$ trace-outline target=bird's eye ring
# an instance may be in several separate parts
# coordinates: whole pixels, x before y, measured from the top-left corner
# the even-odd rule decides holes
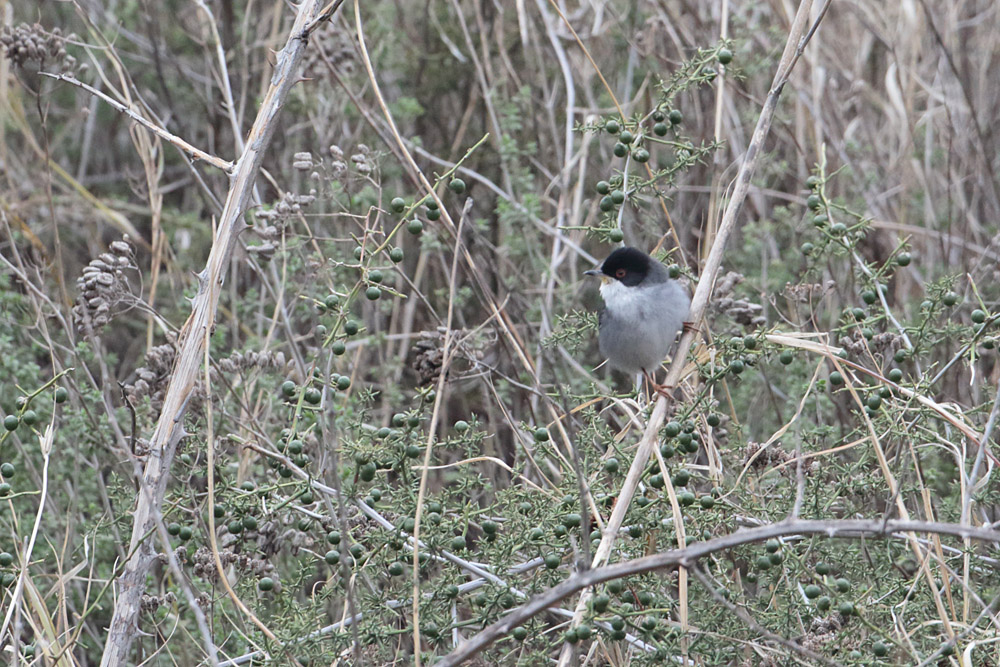
[[[618,268],[615,273],[615,277],[618,279],[623,279],[626,275],[627,272],[625,268]]]

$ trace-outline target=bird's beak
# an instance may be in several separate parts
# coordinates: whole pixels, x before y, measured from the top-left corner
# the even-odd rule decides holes
[[[584,272],[584,275],[593,276],[600,276],[602,272],[598,269],[592,269]]]

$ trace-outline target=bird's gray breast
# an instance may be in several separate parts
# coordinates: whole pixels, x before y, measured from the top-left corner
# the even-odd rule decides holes
[[[616,281],[601,287],[606,306],[601,316],[599,342],[600,350],[612,366],[628,373],[655,370],[667,355],[688,314],[690,301],[683,287],[674,280],[644,287],[627,287]]]

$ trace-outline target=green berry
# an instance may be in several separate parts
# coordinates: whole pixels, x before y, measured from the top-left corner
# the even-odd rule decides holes
[[[666,118],[666,116],[662,110],[656,109],[652,114],[652,118],[654,122],[659,123],[663,122]]]
[[[378,269],[374,269],[369,272],[368,276],[368,280],[373,283],[381,283],[384,279],[384,275],[382,271]]]
[[[699,498],[699,502],[700,506],[704,509],[711,509],[716,505],[716,500],[710,495],[704,495]]]
[[[686,487],[690,480],[690,474],[687,470],[681,469],[674,474],[672,478],[672,482],[675,487]]]
[[[448,186],[451,191],[456,194],[460,194],[464,193],[466,189],[466,185],[464,181],[460,178],[454,178],[449,182]]]
[[[807,255],[811,254],[815,250],[814,244],[810,243],[811,242],[806,242],[801,245],[800,250],[802,254]]]
[[[405,207],[405,202],[403,198],[399,197],[394,197],[391,201],[390,205],[392,210],[397,213],[402,212]]]
[[[418,235],[422,233],[423,229],[423,223],[418,219],[413,219],[407,223],[407,228],[408,232],[414,235]]]
[[[558,568],[561,563],[561,557],[556,554],[549,554],[544,557],[544,561],[546,568],[550,569],[554,569]]]
[[[827,596],[821,596],[816,602],[817,609],[824,612],[830,609],[832,603],[830,598]]]
[[[614,134],[618,133],[620,129],[620,125],[617,121],[613,120],[608,120],[605,125],[605,130],[610,134]]]
[[[887,377],[891,381],[897,383],[902,380],[903,374],[901,370],[897,368],[890,370]]]
[[[765,550],[769,553],[774,553],[778,551],[781,546],[780,542],[776,539],[771,539],[766,542],[765,546]]]
[[[332,531],[327,534],[326,540],[329,544],[334,545],[339,544],[341,540],[341,536],[339,531]]]
[[[786,365],[791,364],[794,359],[794,354],[790,351],[786,350],[781,352],[779,356],[779,360],[781,364]]]
[[[38,422],[38,417],[37,413],[33,410],[26,410],[22,415],[22,421],[28,426],[32,426]]]
[[[305,391],[304,396],[304,400],[308,403],[312,405],[317,405],[321,402],[322,394],[320,390],[314,387],[310,387]]]
[[[275,584],[274,580],[269,577],[263,577],[258,582],[258,587],[261,591],[266,592],[270,591],[274,588]]]
[[[888,654],[889,650],[887,646],[881,641],[876,641],[873,645],[872,650],[873,654],[877,657],[884,657]]]
[[[854,604],[849,601],[844,601],[838,606],[838,610],[841,615],[846,617],[854,614],[855,610]]]
[[[810,175],[806,180],[806,186],[810,189],[815,189],[820,183],[819,177]]]
[[[607,459],[604,463],[604,471],[610,474],[614,474],[618,472],[620,468],[620,464],[617,458],[612,457]]]
[[[599,206],[600,210],[604,212],[609,212],[613,210],[614,206],[614,202],[610,196],[605,196],[600,199]]]
[[[352,336],[358,333],[359,329],[358,323],[352,320],[345,321],[344,327],[345,335]]]
[[[233,534],[238,534],[242,532],[244,527],[242,521],[238,520],[234,520],[229,522],[227,528],[228,531]]]
[[[672,125],[678,125],[682,123],[683,119],[683,115],[680,110],[674,109],[669,112],[668,116],[669,120]]]
[[[761,570],[768,570],[771,566],[771,562],[769,558],[765,555],[760,555],[756,560],[756,567]]]
[[[745,362],[740,359],[735,359],[730,365],[729,369],[732,374],[737,375],[741,374],[745,369]]]
[[[171,523],[166,526],[166,530],[168,535],[175,536],[179,535],[181,530],[181,526],[177,523]],[[0,562],[0,565],[2,565],[2,562]]]
[[[832,570],[830,564],[824,562],[820,562],[816,564],[815,569],[817,573],[822,576],[828,575]]]
[[[395,577],[400,576],[404,573],[405,569],[404,564],[398,561],[394,561],[388,568],[389,575]]]
[[[347,376],[340,376],[336,382],[337,389],[344,391],[351,387],[351,379]]]
[[[668,266],[668,274],[671,279],[676,279],[680,276],[681,272],[681,267],[675,263]]]
[[[454,428],[457,433],[463,434],[469,430],[470,426],[467,422],[463,420],[455,421]]]
[[[178,535],[179,539],[183,541],[187,541],[191,539],[193,535],[193,530],[188,526],[182,526]]]
[[[598,194],[605,195],[610,192],[610,184],[606,181],[602,180],[596,184],[595,188]]]
[[[331,350],[333,354],[338,356],[343,355],[346,351],[346,344],[341,340],[335,340],[331,345]]]
[[[547,427],[538,427],[534,432],[534,439],[538,442],[545,442],[549,440],[549,433]]]
[[[838,592],[845,593],[849,591],[851,587],[850,581],[845,578],[838,578],[835,582],[835,586]]]
[[[970,317],[973,323],[980,324],[984,322],[987,316],[987,315],[983,310],[979,309],[974,309],[970,315]],[[30,424],[27,419],[28,413],[27,411],[23,416],[26,423]]]
[[[390,258],[392,262],[397,264],[403,261],[404,257],[404,253],[403,249],[398,247],[393,247],[389,254]]]
[[[813,599],[818,598],[821,594],[822,590],[819,586],[814,584],[810,584],[805,587],[804,592],[805,596],[809,599]]]
[[[668,125],[662,122],[657,122],[653,127],[653,132],[658,136],[665,136],[668,131]]]
[[[808,196],[806,203],[808,208],[812,210],[819,210],[822,206],[822,200],[820,196],[815,194],[812,194]]]
[[[613,152],[616,157],[624,157],[628,153],[628,149],[626,145],[618,141],[613,148]]]
[[[624,235],[622,230],[618,228],[615,228],[610,231],[608,236],[610,242],[615,243],[619,243],[623,241]]]
[[[878,300],[878,296],[874,290],[866,290],[861,293],[861,297],[864,302],[869,305],[873,304]]]
[[[365,295],[367,299],[372,301],[377,300],[381,297],[382,292],[380,288],[376,286],[371,286],[366,289]]]
[[[731,50],[726,48],[722,48],[718,53],[718,60],[721,64],[726,65],[730,63],[733,58],[733,54]]]
[[[625,193],[621,190],[616,189],[616,190],[611,191],[610,196],[611,200],[615,205],[619,205],[623,203],[625,199]]]
[[[441,214],[439,209],[435,208],[436,209],[430,209],[426,212],[426,216],[428,220],[432,221],[436,221],[440,218]]]
[[[62,386],[56,388],[54,395],[55,402],[59,404],[64,403],[68,398],[68,390],[64,387],[60,387]]]
[[[942,296],[942,301],[946,306],[951,307],[955,305],[958,301],[958,295],[952,291],[947,293]]]
[[[621,132],[619,136],[619,141],[624,144],[631,144],[634,140],[634,135],[630,131],[626,130]]]
[[[294,396],[296,392],[297,387],[295,383],[291,380],[287,380],[281,384],[281,392],[285,397],[290,398]]]
[[[912,257],[910,253],[906,252],[902,252],[897,255],[896,260],[897,265],[901,267],[905,267],[909,265],[912,261]]]
[[[7,431],[12,431],[16,430],[19,424],[19,420],[17,416],[13,415],[7,415],[4,419],[4,426]]]
[[[258,526],[258,520],[253,516],[248,515],[243,517],[242,522],[244,528],[248,530],[257,530]]]
[[[838,386],[842,385],[844,383],[844,379],[842,375],[839,371],[834,371],[830,373],[829,378],[831,385]]]
[[[650,159],[650,155],[649,151],[643,148],[639,148],[634,154],[633,157],[637,163],[646,163]]]

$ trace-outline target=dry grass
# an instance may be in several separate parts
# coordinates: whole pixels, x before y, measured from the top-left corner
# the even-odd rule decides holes
[[[795,3],[677,2],[583,4],[439,0],[423,6],[347,2],[309,36],[302,70],[279,114],[260,118],[294,15],[281,2],[251,8],[204,2],[108,9],[98,2],[35,8],[0,4],[9,25],[40,20],[28,61],[0,59],[0,258],[5,284],[1,409],[22,419],[0,444],[0,460],[19,466],[0,516],[0,551],[15,555],[16,584],[3,589],[0,647],[34,646],[35,664],[93,664],[112,631],[120,662],[220,664],[259,652],[280,661],[427,662],[498,619],[499,608],[473,604],[479,591],[507,591],[517,604],[556,585],[538,558],[558,551],[560,575],[716,538],[689,587],[685,567],[655,584],[676,602],[662,616],[665,640],[630,627],[626,641],[562,642],[562,634],[583,618],[611,627],[587,609],[593,588],[536,618],[530,651],[500,642],[487,661],[560,655],[599,664],[645,663],[657,647],[694,664],[789,664],[814,658],[852,662],[846,651],[886,641],[896,662],[930,664],[941,641],[956,643],[969,665],[997,662],[994,560],[961,526],[987,537],[997,517],[992,451],[1000,368],[993,345],[1000,292],[1000,148],[993,125],[1000,98],[1000,11],[989,2],[802,3],[805,22],[794,30]],[[626,384],[599,368],[593,333],[567,314],[599,305],[581,274],[607,253],[610,228],[620,227],[628,244],[670,253],[706,308],[698,345],[670,371],[679,388],[676,404],[611,393]],[[735,57],[712,81],[677,93],[681,138],[721,148],[603,218],[593,186],[626,168],[633,186],[669,165],[679,146],[653,144],[647,165],[613,157],[614,138],[591,130],[610,118],[642,118],[648,136],[662,80],[723,39]],[[876,552],[852,533],[850,544],[782,533],[785,568],[765,586],[745,582],[759,551],[724,539],[741,526],[768,525],[784,518],[861,518],[958,529],[896,532],[907,549]],[[76,277],[124,233],[132,239],[138,271],[119,279],[111,324],[93,331],[74,317]],[[821,641],[803,591],[818,560],[840,555],[863,613],[835,642]],[[717,486],[719,511],[710,520],[681,507],[659,425],[675,412],[696,424],[701,450],[684,464],[701,496]],[[736,181],[785,47],[823,16],[783,89],[751,180]],[[385,453],[395,413],[417,416],[415,465],[378,473],[383,501],[367,502],[359,469]],[[510,532],[557,521],[578,512],[584,523],[543,548],[516,541]],[[404,577],[387,578],[392,525],[414,518]],[[224,525],[252,508],[273,524],[250,548]],[[328,568],[323,540],[295,527],[300,518],[344,535],[343,560]],[[190,573],[195,544],[207,544],[227,584]],[[617,532],[645,520],[632,495],[661,499],[641,539]],[[828,221],[815,228],[806,180],[817,173]],[[835,251],[834,221],[868,229],[851,248]],[[166,531],[175,521],[214,535],[182,546]],[[246,551],[274,568],[247,573],[222,558]],[[282,427],[304,435],[308,463],[286,451]],[[131,606],[144,594],[138,640],[120,593],[132,586]],[[333,372],[351,381],[318,383],[321,410],[312,411],[305,389]],[[705,581],[732,589],[735,608],[714,612],[719,596]],[[399,627],[373,636],[358,614],[389,620]],[[211,280],[219,312],[197,297],[198,277]],[[505,528],[494,553],[481,526],[494,518]],[[254,581],[269,572],[285,592],[261,596]],[[462,591],[454,606],[430,595],[453,583]],[[275,488],[263,501],[238,487],[244,481]],[[364,564],[348,565],[348,542],[365,546]],[[741,354],[756,364],[740,376],[725,371]],[[887,286],[869,306],[858,296],[880,280]],[[71,390],[61,408],[49,393],[57,383]],[[881,386],[888,390],[883,408],[865,409]],[[42,417],[36,432],[23,419],[29,407]],[[316,308],[331,292],[340,298],[329,313]],[[612,456],[623,459],[620,475],[601,466]],[[460,196],[447,188],[454,175],[468,184]],[[259,169],[239,159],[263,148]],[[762,347],[752,354],[740,346],[747,333]],[[449,631],[428,638],[426,620],[442,625]],[[796,350],[793,366],[776,362],[782,350]],[[298,387],[288,401],[278,388],[287,379]],[[424,220],[421,236],[407,232],[414,216]],[[215,531],[216,503],[231,507]],[[848,313],[861,305],[866,319],[856,326]]]

